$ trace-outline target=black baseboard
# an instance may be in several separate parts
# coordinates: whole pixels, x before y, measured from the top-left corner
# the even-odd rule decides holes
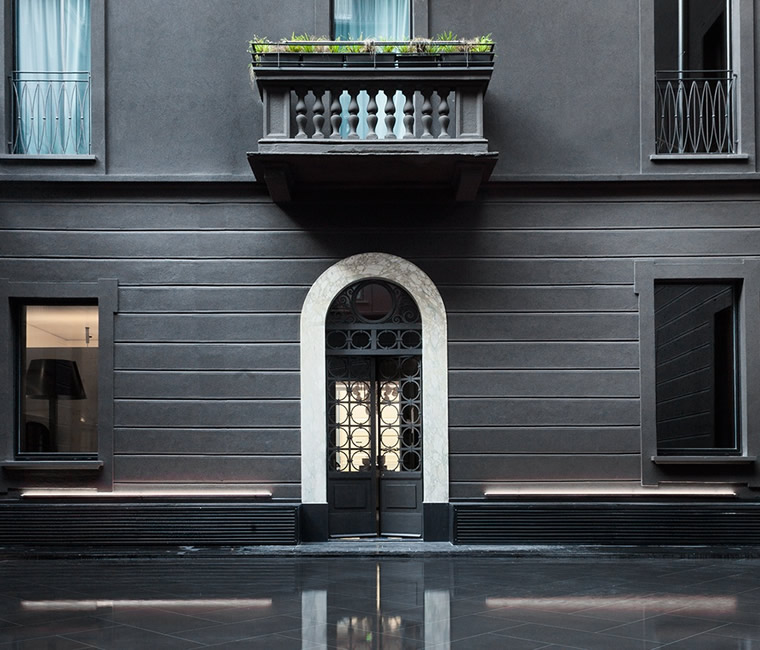
[[[423,503],[424,529],[424,534],[423,536],[425,541],[450,541],[451,537],[451,509],[449,503]]]
[[[299,540],[298,504],[254,504],[243,501],[221,501],[211,500],[158,502],[110,499],[106,501],[71,501],[59,500],[40,502],[8,501],[0,503],[0,544],[45,546],[118,545],[150,546],[173,545],[198,545],[211,546],[276,544],[295,545]]]
[[[760,545],[760,502],[710,501],[624,502],[520,502],[489,504],[453,504],[453,543],[458,544],[511,544],[662,545]]]
[[[320,542],[328,540],[328,508],[327,504],[302,504],[300,507],[300,517],[301,541],[306,542]]]

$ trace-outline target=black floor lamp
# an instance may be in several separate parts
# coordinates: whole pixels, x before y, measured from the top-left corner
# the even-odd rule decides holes
[[[51,443],[51,451],[57,451],[58,399],[79,400],[86,399],[86,395],[76,361],[65,359],[40,358],[31,360],[26,375],[26,396],[35,399],[48,399],[49,424]]]

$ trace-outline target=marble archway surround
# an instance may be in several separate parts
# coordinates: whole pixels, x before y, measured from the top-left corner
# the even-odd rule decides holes
[[[445,307],[438,291],[431,279],[419,268],[405,259],[384,253],[364,253],[341,260],[326,270],[316,281],[308,293],[303,305],[300,324],[301,404],[301,474],[302,504],[327,504],[327,463],[325,337],[325,318],[332,300],[346,286],[363,279],[384,279],[400,285],[413,297],[420,311],[422,323],[423,358],[422,365],[423,389],[422,393],[423,415],[423,503],[447,503],[449,495],[448,433],[447,328]]]

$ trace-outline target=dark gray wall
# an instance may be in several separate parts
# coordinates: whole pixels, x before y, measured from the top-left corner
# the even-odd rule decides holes
[[[650,36],[639,28],[653,0],[429,0],[430,34],[451,28],[461,36],[493,33],[499,58],[486,98],[486,135],[500,156],[495,179],[562,177],[567,185],[494,185],[479,203],[459,206],[412,203],[310,204],[282,210],[256,189],[245,156],[261,135],[261,103],[248,78],[246,42],[254,33],[275,38],[305,31],[325,33],[327,0],[122,0],[105,4],[107,155],[94,168],[65,166],[69,179],[98,175],[99,182],[58,184],[63,163],[0,162],[0,277],[18,282],[119,280],[119,309],[115,325],[115,483],[254,484],[270,487],[278,498],[299,496],[298,315],[309,287],[334,262],[357,252],[382,251],[408,258],[428,273],[440,289],[449,314],[451,489],[453,498],[480,497],[489,483],[514,480],[640,480],[638,304],[633,289],[634,258],[701,259],[759,254],[758,195],[724,183],[681,185],[667,180],[691,172],[753,179],[754,160],[658,168],[655,181],[593,185],[588,179],[637,178],[642,169],[642,69],[653,62],[654,52],[639,51]],[[744,97],[757,93],[752,76],[743,80]],[[751,42],[755,25],[743,26],[742,37]],[[43,184],[20,184],[31,177]],[[758,118],[748,110],[745,123]]]
[[[485,101],[486,133],[493,149],[503,152],[494,174],[600,174],[637,172],[639,167],[639,64],[638,60],[639,0],[479,0],[475,3],[456,0],[431,0],[431,35],[450,29],[462,36],[493,33],[497,56],[494,73]]]
[[[251,56],[246,53],[248,40],[257,34],[275,39],[291,34],[314,30],[314,0],[265,0],[254,2],[243,0],[121,0],[108,3],[107,22],[108,76],[108,172],[115,174],[251,174],[245,156],[246,147],[253,148],[261,132],[261,114],[259,96],[252,90],[247,68]]]
[[[621,176],[648,173],[681,174],[706,171],[687,164],[662,163],[655,169],[648,163],[654,144],[653,80],[654,64],[654,0],[428,0],[430,35],[450,29],[462,37],[491,33],[496,42],[497,62],[485,103],[485,130],[492,149],[501,152],[494,178]],[[249,79],[247,41],[255,34],[276,39],[300,32],[329,32],[329,0],[122,0],[106,4],[104,62],[96,51],[95,75],[105,74],[105,152],[92,166],[22,164],[0,160],[0,174],[45,176],[50,174],[170,177],[189,175],[243,181],[252,178],[245,156],[261,136],[261,102]],[[742,149],[751,159],[709,167],[711,173],[754,174],[754,100],[757,90],[752,52],[754,2],[741,2],[743,27],[734,31],[747,55],[734,57],[742,91]]]
[[[120,196],[84,199],[66,191],[33,201],[34,188],[0,204],[0,275],[17,281],[119,279],[120,307],[115,326],[115,480],[117,484],[255,483],[272,489],[277,497],[298,497],[300,475],[298,318],[308,288],[334,261],[359,252],[380,251],[407,257],[429,274],[441,292],[449,316],[451,481],[454,498],[481,496],[490,483],[507,481],[640,480],[638,305],[633,289],[634,258],[699,259],[752,254],[760,249],[760,232],[756,218],[760,197],[753,194],[702,194],[695,187],[680,195],[657,195],[655,185],[631,195],[619,184],[601,192],[587,186],[574,194],[522,187],[470,206],[438,205],[427,209],[407,204],[307,205],[285,211],[259,196],[233,190],[227,195],[157,193],[138,186],[124,190],[136,197],[129,203]]]

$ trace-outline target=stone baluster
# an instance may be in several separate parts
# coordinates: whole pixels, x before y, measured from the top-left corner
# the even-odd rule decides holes
[[[368,129],[366,137],[367,140],[373,140],[378,138],[376,131],[376,127],[378,120],[377,114],[378,110],[378,106],[376,100],[378,90],[375,88],[368,88],[367,92],[369,96],[369,101],[367,107],[367,116],[366,118]]]
[[[406,100],[403,109],[404,114],[403,121],[405,131],[403,137],[404,138],[414,138],[414,104],[413,100],[414,94],[414,90],[409,88],[403,89]]]
[[[438,93],[440,98],[440,102],[438,108],[438,118],[440,126],[440,132],[438,136],[439,139],[445,139],[451,137],[448,131],[450,122],[450,116],[449,118],[450,109],[448,101],[449,89],[447,88],[439,88]]]
[[[394,130],[396,121],[395,112],[396,108],[394,102],[395,89],[386,89],[385,92],[387,99],[385,106],[385,120],[386,130],[385,139],[397,139]]]
[[[330,139],[340,139],[341,137],[340,128],[341,130],[342,119],[341,115],[342,109],[340,101],[340,95],[342,94],[342,90],[333,89],[331,92],[332,98],[330,106],[330,120],[331,130]]]
[[[431,98],[432,94],[432,88],[423,88],[421,92],[423,98],[423,102],[421,110],[422,116],[421,120],[422,124],[423,132],[421,136],[424,139],[429,139],[434,137],[432,133],[432,127],[433,119],[432,114],[433,110]]]
[[[325,120],[324,116],[325,108],[322,98],[324,93],[323,89],[315,88],[313,91],[315,98],[312,108],[313,116],[314,133],[312,137],[315,139],[323,139],[324,137],[323,128]]]
[[[295,135],[295,139],[304,139],[308,137],[306,132],[307,118],[307,106],[305,101],[306,91],[301,88],[297,88],[295,91],[297,97],[297,101],[295,109],[296,113],[296,123],[298,130],[297,134]]]
[[[359,139],[359,135],[357,132],[357,128],[360,120],[359,115],[359,105],[357,99],[359,92],[358,88],[349,88],[350,102],[348,108],[349,115],[347,120],[349,127],[349,131],[347,137],[349,139]]]

